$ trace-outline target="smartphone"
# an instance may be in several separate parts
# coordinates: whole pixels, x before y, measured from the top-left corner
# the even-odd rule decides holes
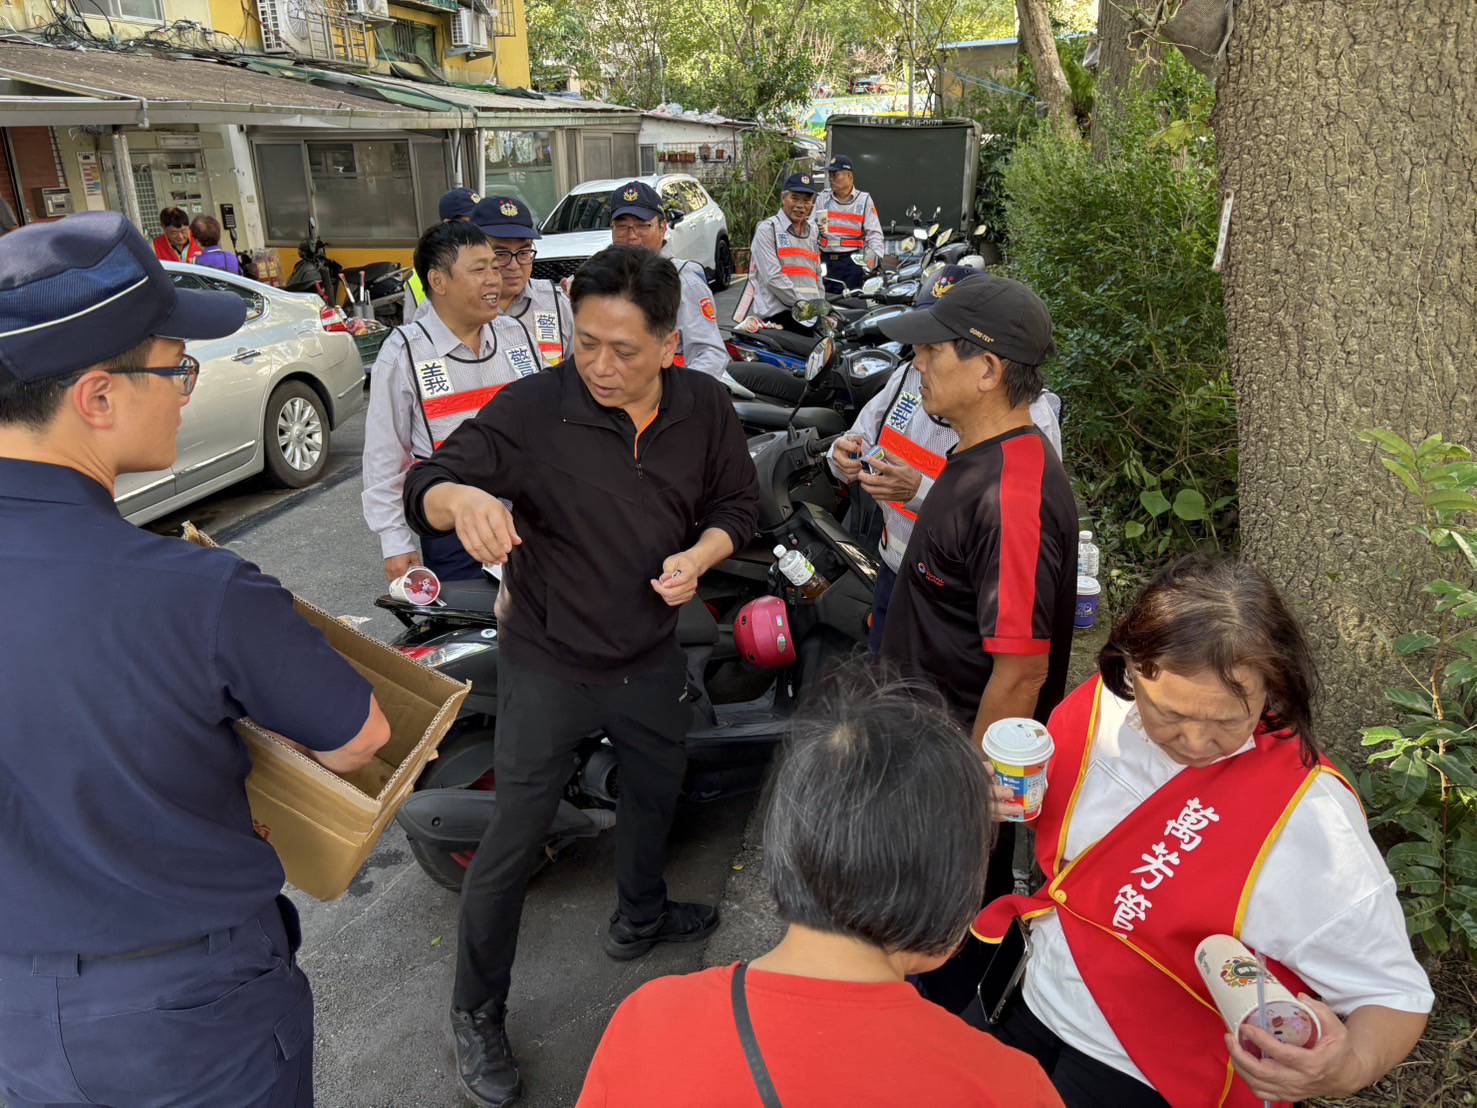
[[[986,1022],[992,1026],[999,1023],[1009,1002],[1020,986],[1026,969],[1031,947],[1027,928],[1019,919],[1014,919],[1001,942],[996,947],[976,989]]]

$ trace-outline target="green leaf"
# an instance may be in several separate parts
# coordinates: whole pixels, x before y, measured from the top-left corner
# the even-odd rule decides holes
[[[1451,783],[1465,789],[1477,789],[1477,772],[1451,754],[1435,754],[1430,757],[1431,764],[1441,771]]]
[[[1439,824],[1429,815],[1421,811],[1411,811],[1397,815],[1396,822],[1403,830],[1420,837],[1431,843],[1442,843],[1445,837]]]
[[[1412,495],[1419,495],[1419,490],[1417,482],[1411,470],[1401,462],[1389,457],[1384,457],[1380,459],[1384,467],[1396,476]]]
[[[1471,911],[1464,911],[1453,916],[1454,921],[1463,933],[1470,947],[1477,948],[1477,918]]]
[[[1147,489],[1140,493],[1139,499],[1142,506],[1153,517],[1157,518],[1170,509],[1171,504],[1160,489]]]
[[[1433,954],[1438,955],[1445,953],[1450,947],[1450,941],[1446,931],[1437,924],[1433,923],[1419,932],[1419,938]]]
[[[1145,533],[1146,529],[1144,524],[1138,521],[1129,521],[1124,526],[1124,535],[1126,539],[1131,540],[1138,539]]]
[[[1435,872],[1443,866],[1439,850],[1430,843],[1417,841],[1407,841],[1395,844],[1386,855],[1387,865],[1393,870],[1401,867],[1416,866],[1428,867]]]
[[[1418,758],[1403,755],[1391,762],[1390,769],[1391,775],[1396,784],[1401,800],[1412,802],[1420,798],[1424,793],[1431,777],[1429,768],[1425,762]]]
[[[1422,691],[1405,688],[1385,689],[1385,696],[1389,701],[1406,710],[1425,716],[1432,716],[1433,705],[1429,696]]]
[[[1449,871],[1465,879],[1469,882],[1477,882],[1477,847],[1465,845],[1453,845],[1448,847],[1446,854],[1447,867]]]
[[[1170,545],[1172,537],[1170,534],[1163,534],[1157,545],[1157,553],[1161,555],[1165,554]]]
[[[1236,501],[1236,495],[1228,495],[1219,498],[1211,504],[1210,509],[1212,513],[1218,513]]]
[[[1410,464],[1415,463],[1416,457],[1414,448],[1398,435],[1386,429],[1371,429],[1359,433],[1358,438],[1364,441],[1374,443],[1388,453]]]
[[[1429,492],[1424,498],[1424,503],[1427,508],[1439,512],[1470,512],[1477,511],[1477,498],[1468,493],[1449,490]]]
[[[1406,866],[1392,869],[1398,883],[1402,887],[1411,895],[1420,895],[1439,896],[1443,890],[1443,883],[1437,871],[1431,868],[1422,866]]]
[[[1439,645],[1439,641],[1436,637],[1424,632],[1417,632],[1398,636],[1394,643],[1396,653],[1401,656],[1407,656]]]
[[[1185,521],[1200,521],[1205,519],[1207,510],[1204,496],[1196,490],[1188,487],[1180,490],[1177,494],[1173,503],[1173,510],[1176,516]]]
[[[1471,568],[1477,572],[1477,552],[1470,541],[1459,531],[1453,530],[1451,536],[1453,541],[1462,552]]]
[[[1388,726],[1381,726],[1363,729],[1361,745],[1366,746],[1373,746],[1398,740],[1403,737],[1398,729]]]

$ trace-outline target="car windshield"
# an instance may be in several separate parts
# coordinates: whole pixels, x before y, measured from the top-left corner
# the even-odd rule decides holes
[[[608,195],[601,193],[568,194],[547,218],[540,229],[545,233],[550,234],[604,230],[610,228],[610,212]]]

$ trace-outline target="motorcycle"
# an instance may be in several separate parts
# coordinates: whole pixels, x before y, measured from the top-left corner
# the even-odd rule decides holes
[[[287,291],[317,293],[329,307],[347,307],[357,315],[374,318],[393,326],[402,321],[401,299],[411,270],[391,261],[372,262],[365,266],[347,269],[327,255],[328,244],[319,237],[316,219],[310,216],[307,237],[298,244],[299,260],[284,286]]]
[[[680,610],[676,636],[686,655],[692,719],[686,742],[688,764],[682,796],[703,803],[758,788],[802,693],[831,666],[863,649],[877,573],[876,565],[826,511],[791,495],[824,475],[824,456],[832,440],[811,429],[785,428],[750,439],[750,452],[759,475],[760,505],[757,539],[704,576],[698,598]],[[474,581],[446,583],[442,607],[423,608],[386,596],[375,602],[398,617],[406,628],[393,644],[409,656],[473,686],[459,719],[396,818],[408,837],[413,856],[433,881],[457,890],[498,804],[494,766],[498,639],[494,584]],[[620,790],[620,764],[608,737],[596,733],[581,743],[555,817],[545,836],[545,856],[551,861],[575,841],[596,836],[613,826]],[[757,668],[743,653],[745,620],[771,609],[750,607],[762,598],[779,598],[787,605],[785,668]],[[779,573],[772,551],[776,544],[800,550],[831,584],[817,597],[808,600]]]

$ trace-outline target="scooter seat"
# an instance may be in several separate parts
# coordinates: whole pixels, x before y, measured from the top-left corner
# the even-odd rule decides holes
[[[762,431],[778,431],[790,426],[798,428],[814,427],[822,437],[843,433],[848,426],[844,417],[832,409],[816,406],[801,407],[793,412],[789,406],[759,401],[737,401],[733,406],[745,428]]]
[[[787,354],[801,358],[806,358],[814,348],[819,340],[818,336],[805,336],[782,330],[768,329],[744,335],[743,339],[749,339],[778,353]]]
[[[715,619],[704,603],[698,597],[680,607],[677,629],[678,642],[682,647],[713,645],[719,641],[719,630]]]
[[[442,582],[442,590],[439,599],[448,607],[464,611],[493,613],[498,590],[494,582],[487,578],[480,580],[459,580]]]

